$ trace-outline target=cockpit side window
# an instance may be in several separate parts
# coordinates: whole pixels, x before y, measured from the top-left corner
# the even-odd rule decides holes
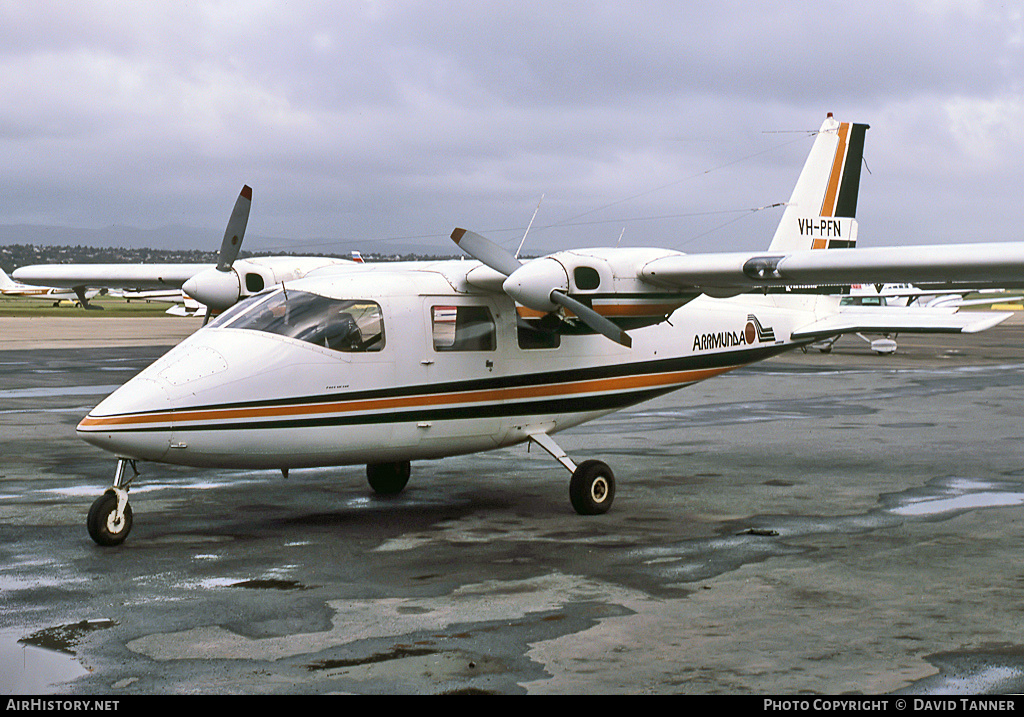
[[[256,297],[243,311],[226,314],[211,325],[215,327],[254,330],[290,337],[342,352],[360,352],[381,351],[384,346],[384,326],[381,308],[376,302],[365,300],[343,300],[333,299],[302,291],[280,290],[263,297]]]

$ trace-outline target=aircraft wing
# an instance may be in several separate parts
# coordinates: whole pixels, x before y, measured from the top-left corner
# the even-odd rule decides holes
[[[718,296],[742,293],[770,287],[853,284],[858,283],[927,283],[932,286],[967,287],[1020,282],[1024,273],[1024,242],[991,243],[847,249],[831,251],[802,250],[785,253],[722,253],[698,255],[675,254],[654,259],[640,268],[640,278],[655,284],[681,289],[691,289]]]
[[[951,309],[920,307],[855,307],[842,307],[840,312],[795,330],[792,335],[793,340],[817,340],[848,333],[877,333],[886,334],[909,333],[975,333],[992,327],[1008,318],[1012,312],[957,312]]]
[[[214,268],[215,264],[57,264],[53,265],[35,265],[18,268],[12,273],[15,279],[28,284],[71,288],[82,287],[139,290],[147,290],[173,288],[180,289],[183,284],[201,271]]]

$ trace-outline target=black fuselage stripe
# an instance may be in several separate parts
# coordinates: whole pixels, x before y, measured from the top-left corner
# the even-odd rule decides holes
[[[353,415],[343,415],[263,420],[210,422],[199,424],[178,424],[149,427],[130,427],[115,426],[103,429],[103,432],[119,433],[186,432],[237,430],[264,430],[343,426],[352,426],[515,417],[554,414],[568,414],[619,410],[681,388],[688,384],[680,384],[672,386],[586,397],[567,397],[511,403],[496,403],[446,408],[429,407],[411,410],[383,411]]]
[[[172,412],[232,409],[252,409],[406,397],[465,393],[490,390],[563,384],[610,378],[620,378],[678,372],[734,368],[767,359],[794,347],[790,344],[649,361],[503,376],[428,384],[421,384],[368,390],[310,395],[275,399],[176,407]],[[147,415],[153,411],[141,411],[118,414],[125,417]]]

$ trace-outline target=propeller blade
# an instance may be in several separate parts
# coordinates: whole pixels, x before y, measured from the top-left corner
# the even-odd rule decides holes
[[[218,256],[217,269],[223,272],[229,271],[235,259],[237,258],[245,231],[251,206],[252,190],[248,185],[244,185],[236,202],[229,220]]]
[[[558,304],[571,311],[585,324],[593,330],[626,347],[631,349],[631,338],[613,322],[599,314],[591,308],[559,291],[552,291],[550,298],[552,302]]]
[[[457,227],[450,235],[454,242],[465,252],[485,265],[508,277],[523,264],[511,253],[477,233]]]

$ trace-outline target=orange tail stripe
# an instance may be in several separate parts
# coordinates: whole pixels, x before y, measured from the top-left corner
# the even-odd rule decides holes
[[[820,215],[824,217],[833,217],[842,172],[847,152],[847,141],[850,123],[841,123],[839,130],[839,141],[834,159],[828,186]]]

